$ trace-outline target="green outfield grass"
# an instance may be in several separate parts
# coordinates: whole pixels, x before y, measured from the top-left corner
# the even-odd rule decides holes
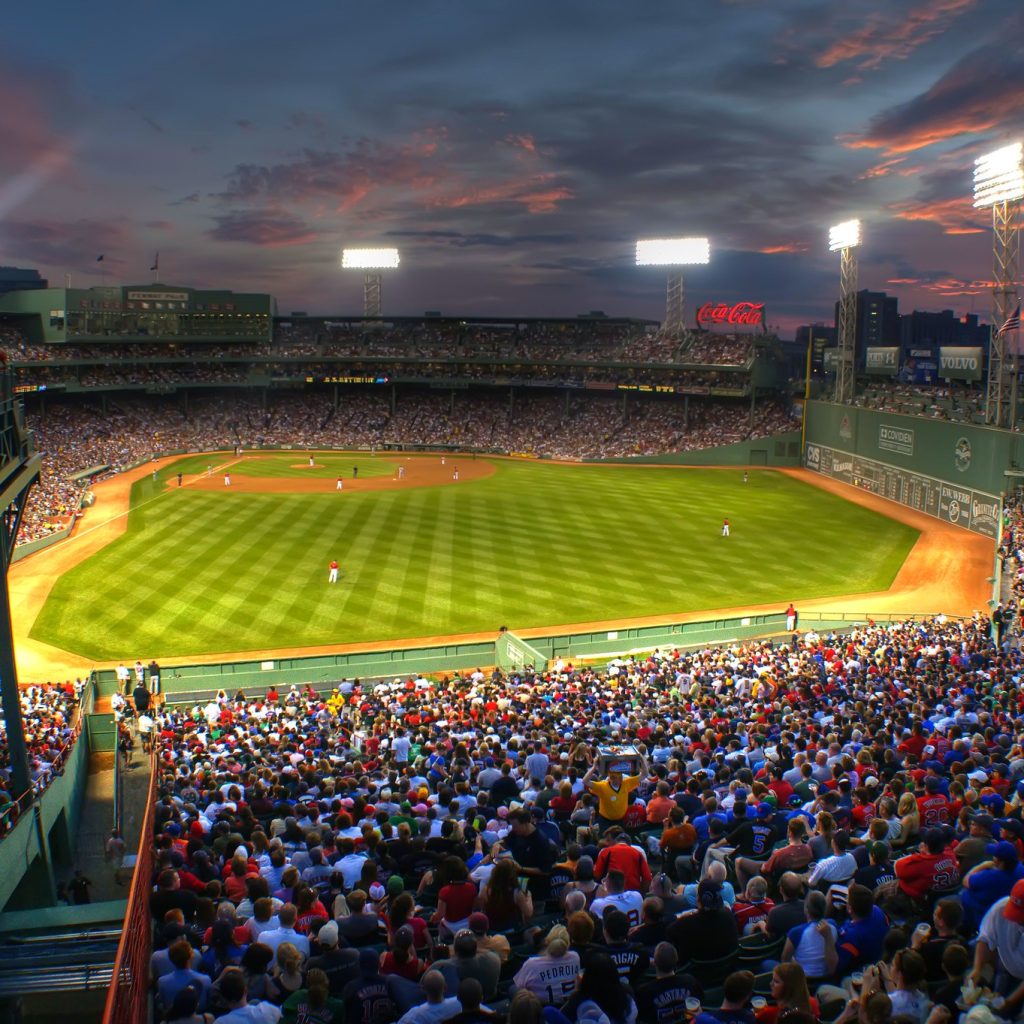
[[[127,534],[59,579],[31,631],[32,637],[97,660],[163,657],[404,638],[560,624],[776,602],[887,589],[918,535],[915,530],[773,471],[751,471],[747,485],[739,471],[560,465],[496,460],[493,476],[452,486],[337,494],[267,495],[196,491],[172,486],[176,472],[204,472],[209,458],[187,459],[135,484]],[[287,467],[305,460],[302,452],[239,465],[231,473],[307,474]],[[324,474],[351,473],[354,456],[323,455]],[[359,456],[360,473],[392,472],[393,462]],[[326,567],[333,557],[342,564],[341,583],[329,586]],[[723,515],[731,520],[732,537],[719,536]]]

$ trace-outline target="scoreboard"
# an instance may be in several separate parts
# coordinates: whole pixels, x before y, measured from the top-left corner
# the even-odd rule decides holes
[[[806,468],[950,523],[993,538],[998,538],[1002,500],[997,496],[967,488],[824,445],[807,443],[804,460]]]

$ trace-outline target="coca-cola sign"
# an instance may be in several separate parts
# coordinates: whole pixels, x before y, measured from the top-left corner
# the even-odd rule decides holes
[[[697,313],[697,325],[721,324],[749,326],[750,325],[764,325],[765,303],[740,302],[733,304],[708,302],[700,306]]]

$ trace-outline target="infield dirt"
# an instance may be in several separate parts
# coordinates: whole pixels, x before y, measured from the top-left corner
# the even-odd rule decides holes
[[[802,469],[777,470],[917,529],[921,534],[888,590],[801,602],[800,611],[963,615],[987,609],[994,552],[993,541],[855,488]],[[126,531],[132,483],[181,458],[163,458],[94,485],[96,503],[77,524],[69,538],[17,562],[10,570],[9,583],[19,678],[23,684],[67,678],[107,664],[98,664],[57,647],[31,639],[28,634],[56,579],[122,535]],[[345,490],[376,490],[432,486],[456,486],[493,473],[492,459],[446,458],[413,455],[400,457],[406,468],[405,478],[369,477],[364,480],[345,479]],[[356,650],[380,650],[454,642],[476,642],[491,639],[490,634],[417,637],[399,641],[224,652],[214,655],[162,659],[165,665],[259,659],[264,656],[289,657]],[[519,631],[525,638],[554,631],[581,631],[704,619],[782,610],[771,604],[570,624],[553,623],[542,629]],[[251,477],[239,474],[232,476],[232,492],[301,493],[335,491],[336,480]],[[221,460],[210,474],[185,475],[182,485],[196,489],[224,492],[223,473],[240,460],[216,453]],[[665,471],[686,472],[688,467],[664,466]],[[799,522],[787,525],[798,539]],[[460,479],[452,479],[457,465]]]

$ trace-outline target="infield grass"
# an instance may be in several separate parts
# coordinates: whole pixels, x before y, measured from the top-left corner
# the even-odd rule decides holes
[[[494,475],[452,486],[321,494],[248,494],[169,487],[176,472],[204,472],[208,458],[190,458],[134,484],[127,534],[57,580],[30,636],[96,660],[151,658],[399,639],[563,624],[750,605],[887,589],[918,535],[916,530],[777,472],[752,470],[745,485],[740,471],[550,464],[494,460]],[[303,452],[232,467],[232,473],[309,474]],[[323,456],[325,476],[360,464],[360,474],[391,473],[395,464],[381,458]],[[341,582],[329,586],[326,567],[333,557],[342,564]],[[723,515],[731,521],[731,537],[720,537]]]

